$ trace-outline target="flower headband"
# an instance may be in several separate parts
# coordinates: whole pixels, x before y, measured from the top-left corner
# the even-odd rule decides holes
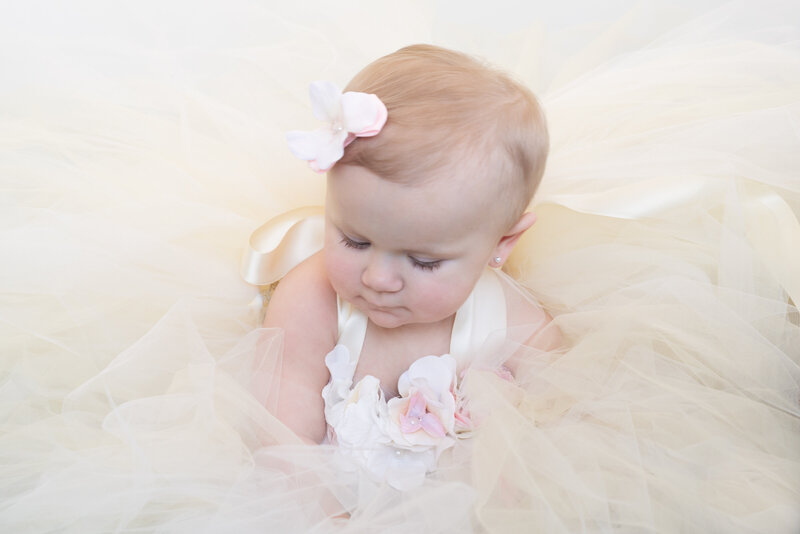
[[[376,95],[357,92],[347,92],[343,94],[335,84],[325,81],[318,81],[311,84],[309,90],[313,113],[316,118],[329,123],[325,127],[312,131],[290,131],[285,135],[291,152],[298,158],[308,161],[311,168],[318,172],[328,171],[343,155],[345,147],[358,137],[368,137],[376,135],[381,131],[387,119],[387,109]]]

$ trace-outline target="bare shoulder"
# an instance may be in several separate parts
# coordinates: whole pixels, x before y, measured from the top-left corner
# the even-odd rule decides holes
[[[328,280],[324,267],[322,251],[310,257],[291,270],[279,283],[271,299],[266,312],[264,326],[297,329],[309,325],[315,325],[314,331],[306,331],[307,336],[325,338],[329,341],[335,341],[336,315],[336,295]]]
[[[318,253],[298,265],[280,281],[269,303],[265,317],[264,326],[281,328],[283,332],[283,356],[280,367],[280,387],[272,393],[269,401],[276,411],[276,416],[299,436],[310,442],[320,442],[325,434],[326,425],[321,391],[330,378],[325,362],[325,356],[335,346],[337,334],[337,317],[336,296],[326,276],[322,253]]]

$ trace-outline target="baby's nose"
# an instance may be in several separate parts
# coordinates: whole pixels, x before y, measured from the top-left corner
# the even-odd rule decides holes
[[[379,292],[396,292],[401,290],[403,286],[403,282],[399,273],[393,264],[393,259],[381,255],[373,254],[370,258],[362,274],[361,280],[364,285],[374,291]]]

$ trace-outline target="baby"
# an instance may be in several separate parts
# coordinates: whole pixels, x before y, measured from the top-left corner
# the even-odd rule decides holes
[[[263,324],[284,330],[284,353],[276,416],[308,442],[342,441],[343,414],[349,404],[369,402],[368,417],[375,422],[378,443],[400,443],[399,449],[418,450],[421,442],[440,444],[466,416],[453,407],[451,416],[440,416],[455,390],[455,369],[469,364],[456,348],[456,331],[466,328],[466,303],[486,312],[486,298],[499,295],[500,305],[471,321],[485,330],[526,322],[545,325],[549,318],[539,307],[522,312],[506,302],[498,273],[521,235],[535,223],[535,215],[525,211],[542,176],[549,145],[543,113],[531,92],[506,76],[461,53],[423,44],[401,49],[370,64],[352,79],[340,101],[343,108],[354,93],[374,99],[377,126],[359,133],[342,131],[343,124],[334,121],[327,137],[335,140],[334,155],[323,154],[311,163],[322,171],[328,166],[324,248],[301,263],[284,277],[271,299]],[[329,95],[324,86],[316,108],[339,105],[338,95]],[[381,421],[399,410],[397,440]],[[481,344],[487,335],[472,336],[467,345]],[[474,301],[479,290],[484,301]]]

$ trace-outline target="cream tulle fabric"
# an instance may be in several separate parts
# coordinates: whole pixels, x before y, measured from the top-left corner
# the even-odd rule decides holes
[[[703,9],[704,2],[551,6],[499,1],[487,9],[455,2],[406,2],[381,9],[373,3],[304,2],[298,7],[257,2],[84,2],[28,2],[0,7],[0,530],[4,532],[797,532],[800,527],[800,314],[800,225],[800,58],[797,9],[791,2]],[[480,430],[442,456],[439,469],[417,491],[399,492],[339,463],[331,447],[304,446],[263,407],[281,362],[279,333],[257,328],[257,313],[248,306],[257,292],[239,277],[240,256],[249,236],[263,221],[293,207],[322,204],[324,183],[284,147],[284,131],[314,127],[305,97],[308,81],[329,78],[343,85],[367,61],[411,42],[432,42],[477,53],[515,73],[541,96],[552,132],[552,155],[534,206],[540,219],[516,249],[506,269],[553,314],[567,346],[546,354],[520,345],[531,325],[514,325],[496,358],[515,351],[526,353],[513,386],[489,373],[471,373],[468,394],[481,419]],[[525,308],[522,292],[511,304]]]

